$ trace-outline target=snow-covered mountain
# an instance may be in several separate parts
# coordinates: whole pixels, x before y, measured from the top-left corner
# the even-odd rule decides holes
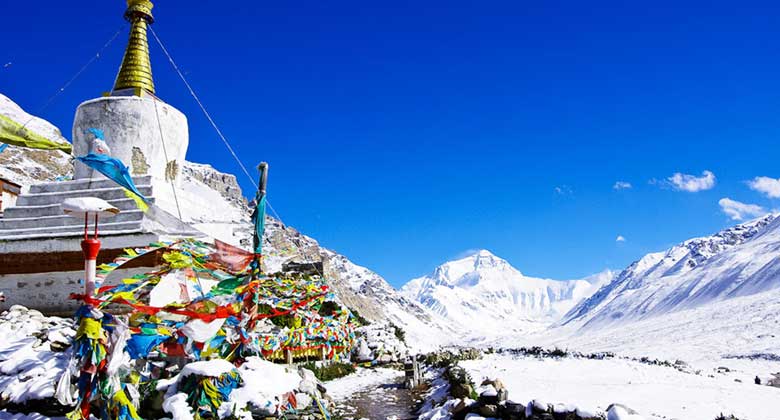
[[[405,295],[421,304],[450,323],[477,336],[526,332],[543,328],[558,319],[581,300],[588,296],[600,286],[611,279],[612,274],[608,271],[585,280],[574,280],[562,281],[525,276],[506,261],[485,250],[481,250],[466,257],[442,264],[429,275],[409,281],[401,290]]]
[[[648,254],[625,269],[611,282],[575,307],[559,321],[561,325],[572,325],[588,328],[623,325],[629,322],[713,303],[736,297],[754,294],[780,287],[780,218],[771,214],[755,220],[726,229],[711,236],[688,240],[663,252]]]

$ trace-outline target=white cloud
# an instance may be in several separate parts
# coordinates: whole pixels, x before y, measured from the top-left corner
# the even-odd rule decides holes
[[[694,175],[680,173],[676,173],[667,179],[674,189],[681,191],[694,192],[702,191],[711,189],[715,186],[716,180],[715,174],[710,171],[705,170],[700,178]]]
[[[618,235],[615,240],[615,241],[619,243],[621,242],[625,242],[626,240],[624,236],[620,235]]]
[[[619,190],[630,189],[632,188],[632,184],[628,182],[622,181],[617,181],[613,186],[614,191],[615,190]]]
[[[753,180],[747,182],[749,187],[753,190],[762,193],[771,198],[780,198],[780,179],[776,179],[763,176],[754,178]]]
[[[743,203],[729,198],[723,198],[718,202],[723,212],[733,220],[739,221],[743,220],[747,217],[756,217],[761,216],[767,213],[765,209],[759,205]]]
[[[556,186],[554,189],[555,193],[559,195],[571,195],[573,192],[571,188],[569,186],[565,185],[560,185],[562,186]]]

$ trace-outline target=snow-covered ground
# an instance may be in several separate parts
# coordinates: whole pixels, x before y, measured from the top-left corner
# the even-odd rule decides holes
[[[49,417],[36,413],[25,414],[19,413],[11,413],[4,410],[0,410],[0,420],[67,420],[67,417]]]
[[[550,330],[542,334],[503,338],[490,343],[497,346],[512,347],[536,345],[589,352],[608,351],[631,357],[647,357],[673,361],[679,359],[702,371],[711,371],[722,366],[728,367],[734,379],[750,381],[757,375],[764,377],[771,373],[780,372],[780,288],[763,293],[730,299],[715,303],[638,321],[628,326],[583,332],[573,331],[564,327]],[[758,354],[778,357],[775,361],[762,358],[749,359],[745,356]]]
[[[480,360],[459,362],[478,384],[483,378],[500,378],[509,391],[509,399],[523,403],[536,399],[552,404],[559,403],[572,404],[585,409],[605,411],[611,403],[621,403],[637,411],[648,419],[712,420],[721,413],[735,415],[740,419],[763,420],[780,420],[780,389],[771,387],[736,382],[730,377],[723,375],[708,376],[682,372],[670,367],[654,366],[623,359],[594,360],[569,358],[555,359],[542,359],[504,355],[490,355]]]
[[[65,370],[70,359],[70,345],[75,333],[71,320],[57,317],[45,317],[39,312],[18,306],[14,307],[0,315],[0,399],[14,403],[23,403],[30,400],[40,400],[54,396],[56,382]]]

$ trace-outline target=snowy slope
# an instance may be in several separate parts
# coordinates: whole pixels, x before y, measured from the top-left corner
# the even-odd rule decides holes
[[[35,182],[52,181],[59,176],[66,176],[72,173],[73,168],[70,162],[70,155],[61,151],[36,150],[13,146],[9,146],[6,150],[0,154],[0,178],[4,178],[25,186]],[[40,118],[30,115],[10,99],[0,93],[0,114],[5,116],[25,126],[35,132],[55,142],[68,144],[68,140],[63,137],[59,129],[50,123]]]
[[[780,287],[780,219],[773,215],[767,216],[730,228],[711,236],[688,240],[664,252],[649,254],[629,266],[610,283],[571,310],[561,321],[561,325],[574,324],[588,328],[624,325],[628,322],[736,297],[748,295]]]
[[[402,287],[402,291],[406,296],[418,302],[450,323],[476,335],[506,334],[511,331],[520,333],[542,328],[556,320],[603,283],[611,279],[611,272],[591,277],[594,284],[585,280],[558,281],[525,276],[506,261],[484,249],[466,257],[445,263],[436,268],[430,275],[412,280]]]
[[[454,341],[456,330],[447,322],[431,313],[425,308],[401,293],[388,284],[386,280],[377,274],[363,267],[354,264],[345,257],[328,250],[324,250],[323,255],[328,262],[330,277],[336,277],[348,285],[352,292],[362,299],[372,303],[381,310],[383,320],[390,321],[403,329],[406,333],[407,343],[412,350],[427,351],[435,348],[442,344],[448,344]]]

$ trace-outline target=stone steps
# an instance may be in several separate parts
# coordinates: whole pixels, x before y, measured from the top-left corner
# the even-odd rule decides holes
[[[83,234],[83,224],[81,225],[55,226],[47,226],[31,228],[9,229],[4,229],[0,234],[0,241],[8,236],[25,236],[36,235],[59,236],[65,233],[72,233]],[[98,230],[99,235],[112,231],[122,231],[140,229],[142,224],[142,220],[137,220],[133,221],[126,221],[99,223]],[[93,224],[90,220],[90,235],[92,232]]]
[[[99,221],[99,235],[112,235],[144,233],[145,214],[137,207],[135,200],[127,197],[124,189],[108,179],[85,179],[32,185],[28,193],[19,196],[15,206],[5,210],[0,222],[0,242],[7,241],[36,239],[75,238],[83,235],[83,220],[64,215],[60,204],[66,199],[84,197],[96,197],[107,201],[122,211],[118,215]],[[154,203],[151,176],[134,177],[138,190]],[[90,235],[94,226],[90,219]]]
[[[62,203],[65,199],[81,197],[96,197],[110,202],[111,200],[127,198],[124,190],[120,187],[112,187],[110,188],[105,188],[82,190],[75,190],[59,192],[53,192],[30,194],[24,194],[18,197],[16,204],[18,206],[36,206]],[[151,185],[136,186],[143,196],[151,196],[152,192]]]
[[[32,206],[16,206],[6,209],[1,220],[6,220],[24,218],[54,216],[58,216],[63,214],[59,201],[55,204],[51,204]],[[107,200],[113,205],[122,211],[128,211],[137,210],[137,207],[133,199],[127,198],[123,195],[121,199]],[[147,197],[152,204],[155,201],[153,197]]]
[[[59,193],[67,191],[100,189],[111,188],[119,188],[116,183],[106,178],[100,179],[85,179],[69,181],[37,184],[30,186],[29,194],[52,193]],[[139,176],[133,178],[135,185],[151,185],[152,180],[152,176]]]
[[[74,226],[83,227],[84,221],[81,219],[62,214],[61,209],[57,215],[37,216],[9,218],[3,217],[0,221],[0,234],[9,229],[28,229],[45,227],[68,226]],[[109,219],[99,220],[99,226],[102,226],[103,222],[108,223],[139,221],[143,219],[144,214],[141,210],[136,209],[123,211],[117,215]]]
[[[5,232],[0,232],[0,243],[11,241],[26,241],[40,239],[52,239],[53,237],[51,233],[41,232],[18,234],[8,234]],[[140,227],[134,228],[121,229],[117,227],[110,227],[106,230],[102,229],[102,223],[99,232],[100,237],[116,235],[128,235],[149,233]],[[83,229],[79,229],[74,231],[68,231],[57,233],[55,238],[78,238],[83,236]]]

